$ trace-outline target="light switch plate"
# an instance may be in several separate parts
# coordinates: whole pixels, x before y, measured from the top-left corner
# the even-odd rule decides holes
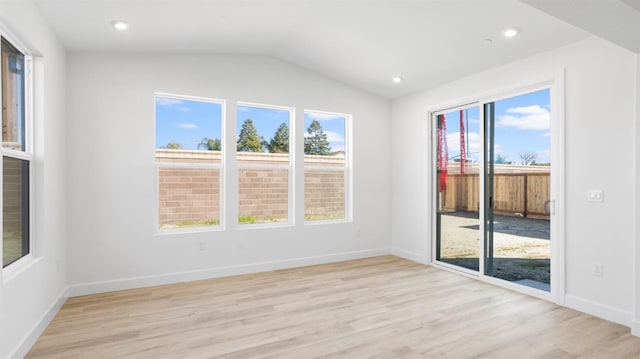
[[[601,190],[588,190],[587,197],[588,201],[591,202],[603,202],[604,200],[603,195],[603,191]]]

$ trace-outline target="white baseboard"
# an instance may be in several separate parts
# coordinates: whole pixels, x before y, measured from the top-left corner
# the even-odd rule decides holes
[[[69,297],[101,293],[122,290],[169,284],[215,278],[285,269],[357,259],[387,255],[391,254],[389,247],[325,255],[305,257],[284,260],[238,265],[155,275],[77,284],[69,286]]]
[[[640,320],[636,320],[638,319],[632,321],[631,331],[632,335],[640,337]]]
[[[22,340],[18,346],[13,351],[9,358],[23,358],[29,351],[56,315],[68,297],[68,289],[64,288],[57,298],[52,304],[48,310]]]
[[[577,310],[593,316],[597,317],[629,327],[633,330],[633,323],[632,319],[633,317],[632,313],[608,306],[582,298],[566,294],[565,297],[565,306],[569,308]],[[635,333],[640,333],[640,326],[637,325],[639,330]]]
[[[418,253],[408,251],[403,249],[397,248],[391,248],[391,254],[408,260],[427,265],[428,261],[426,256]]]
[[[575,296],[569,295],[565,295],[563,299],[563,306],[597,317],[631,328],[631,333],[636,336],[640,336],[640,320],[633,320],[633,316],[631,312],[625,311],[599,303]],[[424,255],[397,248],[391,248],[391,254],[412,261],[427,265],[429,264],[428,258]],[[448,268],[437,267],[446,270],[452,270]],[[455,273],[466,275],[460,272]]]

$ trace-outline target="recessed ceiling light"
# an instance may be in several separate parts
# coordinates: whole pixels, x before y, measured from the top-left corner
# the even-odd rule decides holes
[[[392,78],[392,81],[397,84],[401,83],[403,80],[403,78],[399,76],[396,76]]]
[[[115,20],[111,22],[111,23],[113,27],[119,30],[126,30],[129,26],[129,25],[126,21],[120,20]]]
[[[503,35],[508,38],[510,38],[514,37],[520,33],[521,31],[522,30],[516,27],[512,27],[514,28],[510,28],[504,31]]]

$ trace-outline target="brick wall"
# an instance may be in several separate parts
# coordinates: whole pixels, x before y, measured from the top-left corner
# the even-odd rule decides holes
[[[288,217],[288,169],[245,169],[239,169],[239,215],[242,217],[253,217],[259,221],[286,221]]]
[[[305,186],[305,218],[310,219],[336,219],[345,217],[345,200],[344,171],[314,170],[305,170],[304,180]]]
[[[216,223],[219,219],[220,194],[219,189],[220,174],[217,168],[159,167],[159,221],[161,227],[173,227]],[[247,168],[239,168],[239,216],[259,222],[286,221],[288,214],[288,190],[289,174],[287,168],[279,169]],[[344,218],[344,173],[335,167],[344,167],[344,158],[325,156],[305,156],[305,165],[314,167],[305,171],[305,216],[309,219],[325,219]],[[186,163],[220,163],[220,152],[213,151],[164,150],[159,148],[156,153],[157,162]],[[237,164],[287,164],[289,155],[258,153],[237,153]],[[334,168],[322,170],[328,167]]]
[[[10,233],[20,233],[22,230],[22,160],[3,156],[3,230],[5,234]]]
[[[219,205],[220,201],[219,184],[220,177],[218,168],[192,168],[170,167],[160,167],[159,172],[159,222],[162,227],[170,227],[181,225],[215,224],[219,219]]]

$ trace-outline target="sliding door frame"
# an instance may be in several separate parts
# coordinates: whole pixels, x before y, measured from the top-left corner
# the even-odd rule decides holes
[[[450,112],[464,110],[480,106],[477,101],[456,105],[429,112],[429,125],[431,129],[430,133],[431,153],[432,155],[428,165],[430,169],[431,186],[429,191],[431,215],[432,220],[430,245],[431,251],[430,264],[436,264],[441,267],[457,271],[477,277],[483,266],[482,252],[479,252],[479,271],[475,271],[470,269],[443,262],[437,258],[439,250],[439,234],[437,230],[439,226],[439,222],[438,202],[439,196],[436,189],[438,173],[434,166],[437,162],[438,152],[437,129],[437,116]],[[480,118],[480,132],[483,132],[482,121]],[[482,178],[481,174],[479,186],[482,186]],[[482,213],[480,213],[479,221],[482,221]],[[482,211],[481,203],[478,211]],[[482,160],[482,152],[480,155]]]
[[[430,204],[428,212],[431,226],[427,257],[430,265],[460,273],[493,284],[563,305],[565,300],[565,191],[565,165],[564,70],[548,76],[543,80],[480,95],[447,105],[434,107],[428,113],[430,133],[430,155],[428,156],[429,182],[428,200]],[[486,202],[484,198],[486,165],[485,160],[486,150],[480,153],[480,163],[479,185],[481,193],[479,215],[480,233],[479,272],[449,264],[436,260],[436,246],[438,205],[436,202],[438,198],[436,186],[437,182],[437,115],[457,110],[478,106],[481,136],[483,149],[486,144],[484,111],[485,105],[501,100],[537,91],[549,88],[550,94],[551,171],[550,194],[551,199],[550,242],[551,251],[550,276],[550,293],[486,275],[485,267],[486,247],[485,239],[486,231]]]

